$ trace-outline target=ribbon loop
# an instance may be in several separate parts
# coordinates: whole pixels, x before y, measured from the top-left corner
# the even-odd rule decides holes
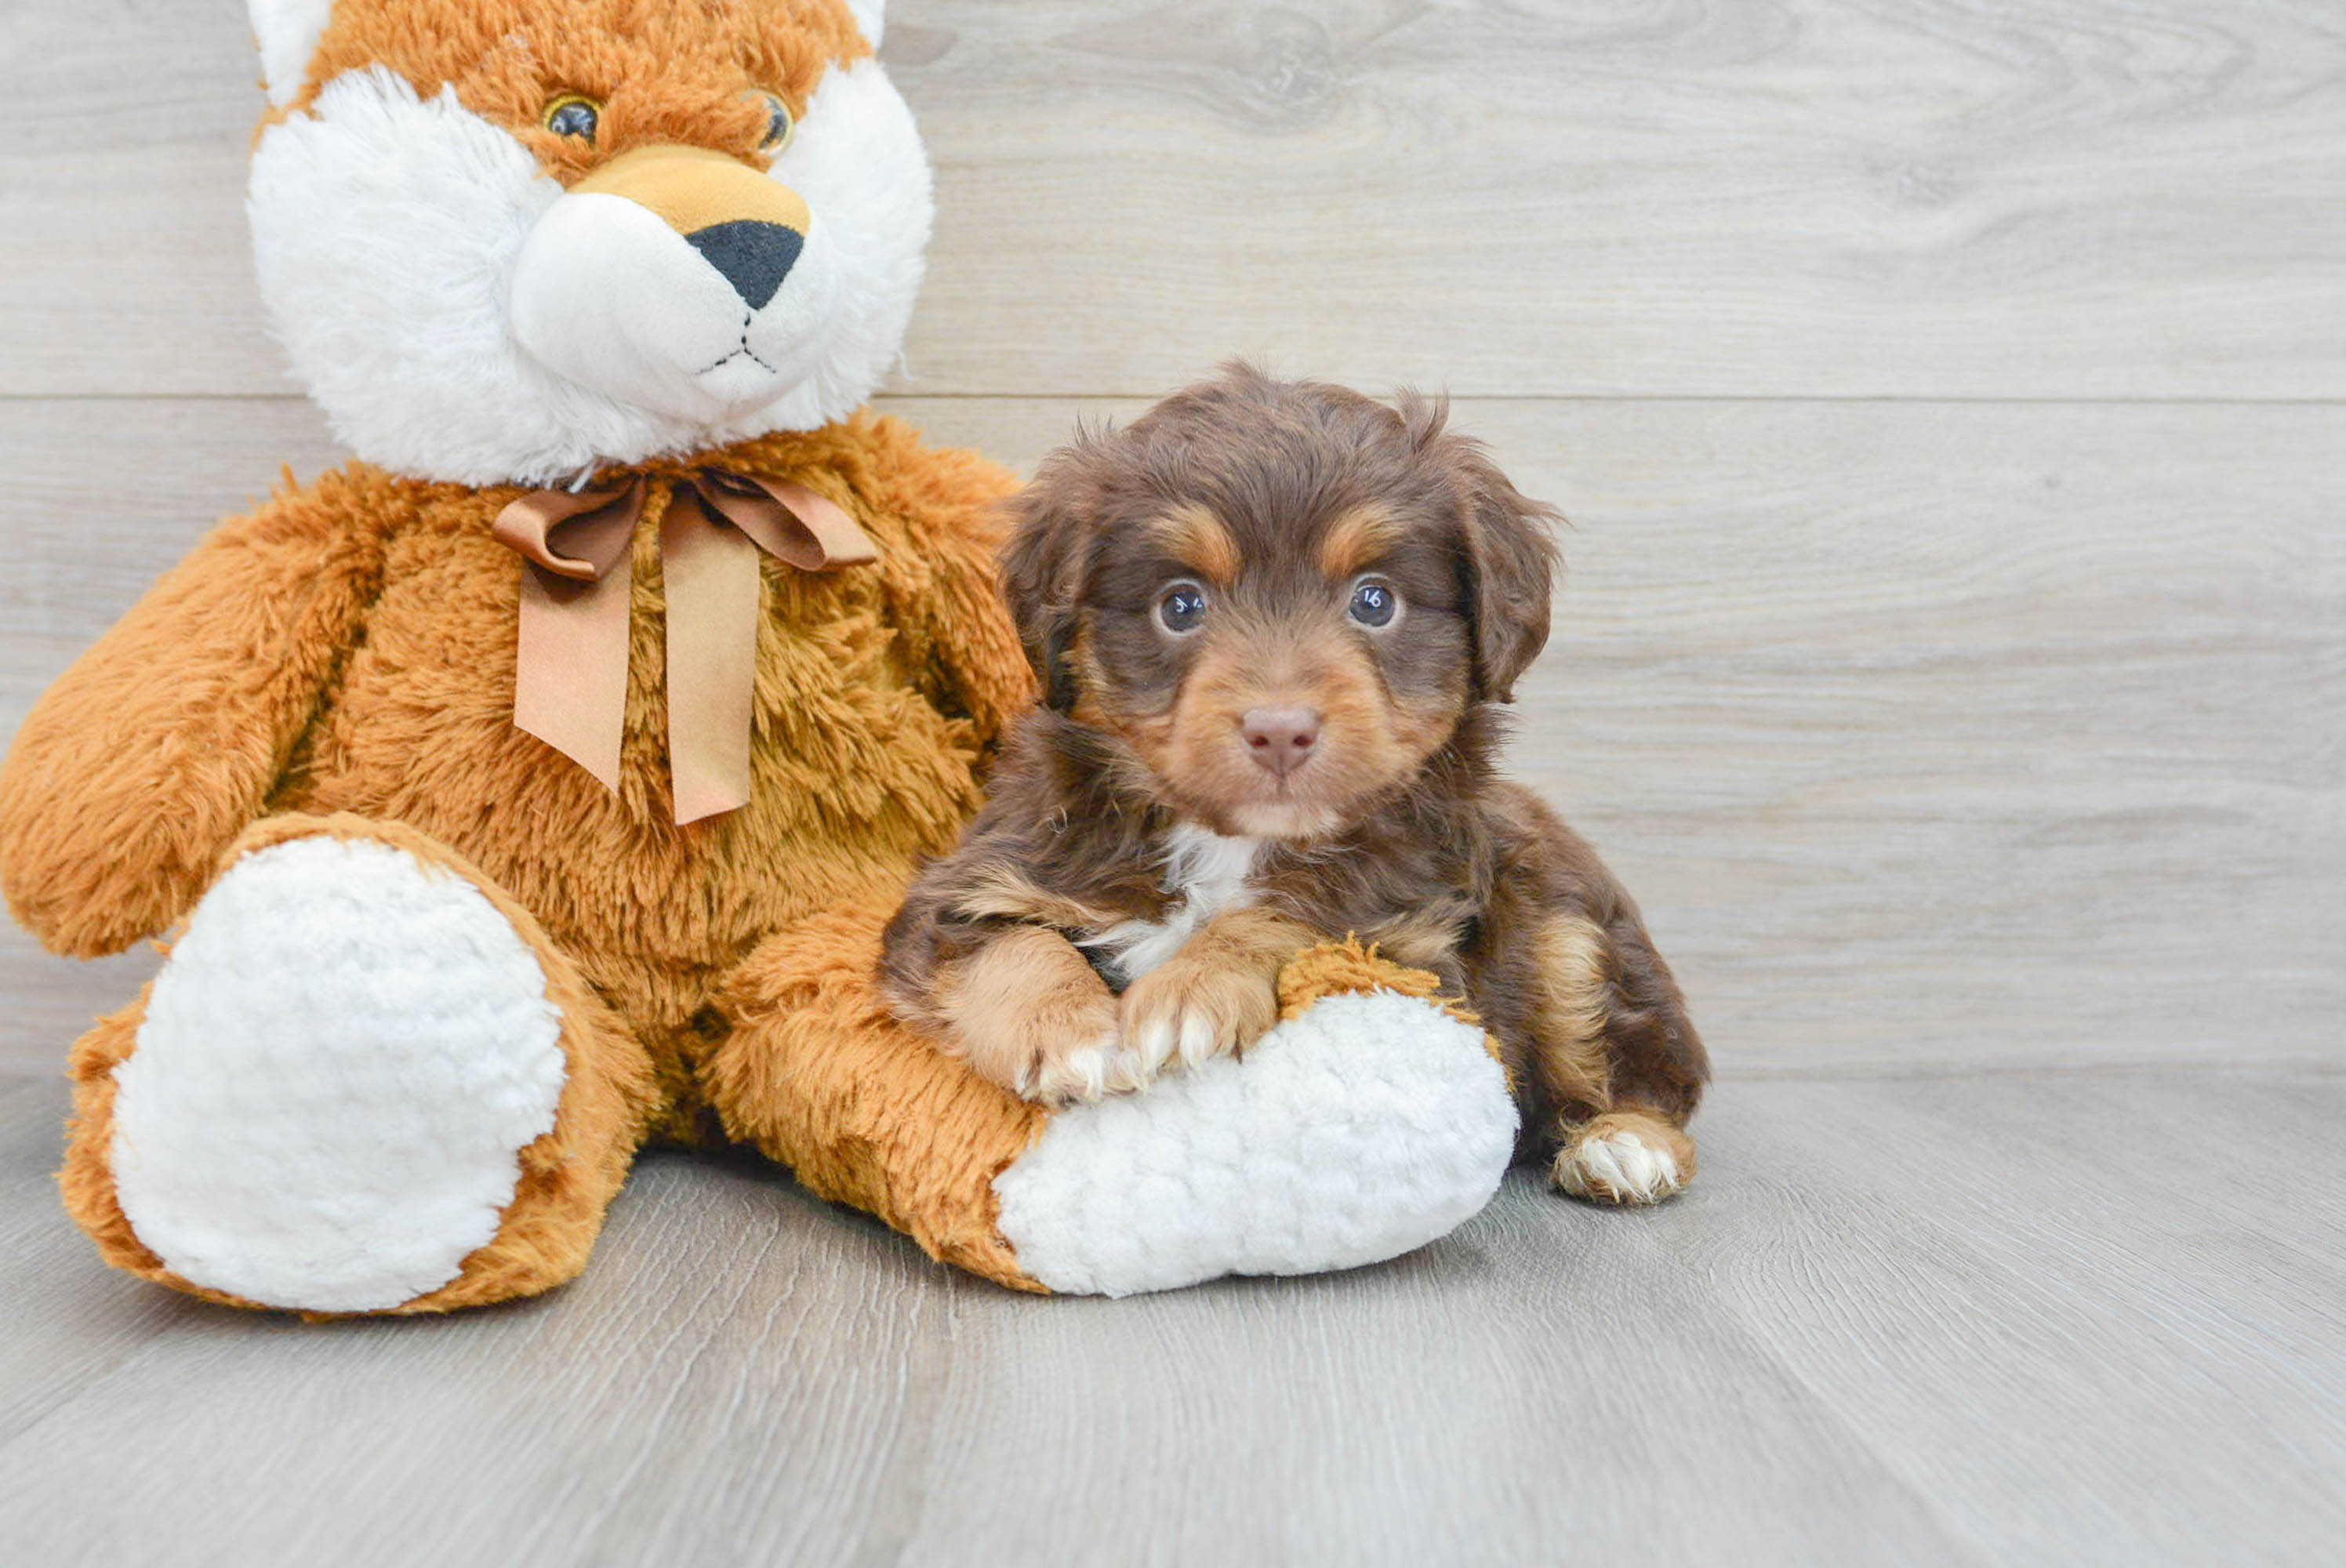
[[[627,555],[644,501],[644,483],[638,478],[623,486],[595,487],[576,493],[544,489],[521,497],[502,510],[492,528],[497,541],[541,568],[565,577],[591,583],[599,579]]]
[[[749,799],[761,551],[805,571],[875,560],[876,549],[843,510],[804,486],[712,469],[674,483],[660,531],[667,626],[668,737],[676,820],[680,825],[740,808]],[[618,787],[627,687],[632,574],[625,569],[648,493],[640,476],[621,486],[532,493],[504,507],[492,528],[495,538],[524,559],[515,707],[515,724],[572,759],[615,792]]]
[[[703,471],[699,491],[711,508],[756,542],[762,550],[803,571],[870,562],[877,557],[875,547],[842,508],[803,485],[716,471]]]

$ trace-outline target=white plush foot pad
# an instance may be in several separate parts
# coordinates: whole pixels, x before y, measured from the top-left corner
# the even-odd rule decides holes
[[[136,1235],[170,1270],[193,1283],[272,1306],[321,1311],[371,1311],[398,1306],[453,1280],[466,1256],[493,1238],[519,1179],[518,1151],[551,1128],[566,1070],[557,1044],[561,1022],[535,955],[480,890],[383,843],[308,838],[271,846],[239,860],[205,896],[154,985],[132,1057],[117,1067],[111,1164],[119,1200]]]
[[[1159,1080],[1146,1092],[1055,1114],[1036,1145],[995,1179],[1001,1229],[1025,1269],[1055,1292],[1116,1295],[1179,1288],[1229,1274],[1290,1275],[1349,1268],[1392,1257],[1443,1236],[1484,1207],[1511,1163],[1518,1121],[1502,1070],[1483,1047],[1481,1032],[1422,1002],[1386,993],[1329,996],[1257,1042],[1241,1061],[1223,1057]]]

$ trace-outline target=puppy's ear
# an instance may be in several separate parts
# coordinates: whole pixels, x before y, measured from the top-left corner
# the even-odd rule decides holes
[[[1465,573],[1473,636],[1474,698],[1510,703],[1515,683],[1542,650],[1549,632],[1552,587],[1558,555],[1552,530],[1562,519],[1556,509],[1524,495],[1490,459],[1482,442],[1446,430],[1447,401],[1405,392],[1398,399],[1397,409],[1421,453],[1447,470],[1459,492],[1464,518]]]
[[[1076,629],[1085,557],[1093,532],[1090,488],[1081,470],[1086,439],[1080,436],[1076,445],[1046,458],[1032,482],[1006,503],[1014,531],[1001,559],[1001,589],[1048,706],[1063,713],[1072,708],[1077,694],[1067,655]]]
[[[1468,540],[1474,583],[1474,632],[1477,684],[1485,701],[1512,702],[1515,683],[1544,648],[1549,634],[1551,596],[1558,554],[1551,529],[1563,519],[1555,508],[1524,495],[1487,457],[1479,444],[1458,438],[1458,466],[1471,491]]]

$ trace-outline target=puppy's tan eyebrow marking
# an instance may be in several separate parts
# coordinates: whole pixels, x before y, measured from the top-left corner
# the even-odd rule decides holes
[[[1200,504],[1188,502],[1149,520],[1148,527],[1162,548],[1218,587],[1228,588],[1234,583],[1243,559],[1238,543],[1224,522]]]
[[[1329,528],[1321,544],[1318,561],[1324,575],[1333,580],[1345,580],[1381,557],[1405,536],[1406,528],[1388,512],[1374,506],[1359,506],[1346,512]]]

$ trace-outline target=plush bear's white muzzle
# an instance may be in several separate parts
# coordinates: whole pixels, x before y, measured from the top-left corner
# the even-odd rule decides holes
[[[694,148],[660,147],[630,151],[576,183],[534,224],[516,260],[510,313],[515,340],[525,351],[554,373],[622,402],[680,419],[718,423],[762,407],[809,376],[828,348],[839,285],[835,255],[805,202],[785,186],[728,158]]]

